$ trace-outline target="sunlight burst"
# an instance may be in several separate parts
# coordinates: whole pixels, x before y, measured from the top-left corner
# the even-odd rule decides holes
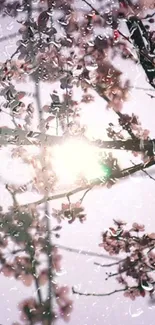
[[[103,168],[99,163],[99,150],[81,140],[70,140],[62,145],[58,145],[52,148],[52,160],[55,172],[58,177],[59,181],[65,185],[72,184],[76,182],[80,178],[78,177],[83,177],[89,181],[95,179],[100,178],[104,176],[104,172]],[[107,173],[106,171],[105,169],[105,173]]]

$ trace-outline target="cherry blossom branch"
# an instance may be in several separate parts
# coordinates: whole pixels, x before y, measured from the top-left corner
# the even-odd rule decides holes
[[[150,18],[151,18],[155,15],[155,11],[153,14],[148,14],[140,19],[144,20]]]
[[[97,9],[88,2],[85,0],[81,0],[84,2],[92,9],[95,13],[96,14],[103,19],[104,19],[104,16],[101,14],[100,13]],[[139,53],[152,64],[152,69],[155,65],[149,56],[141,49],[139,49]],[[128,42],[133,45],[132,41],[128,38],[130,37],[126,37],[120,30],[117,30],[120,35]],[[137,50],[136,46],[133,46],[134,49]],[[125,0],[124,2],[126,2]],[[133,13],[134,15],[134,12]]]
[[[108,97],[106,94],[105,96],[105,94],[102,87],[100,85],[96,85],[95,88],[96,92],[100,95],[100,97],[104,99],[107,103],[111,103],[111,101]],[[124,125],[124,129],[126,130],[133,140],[136,140],[137,138],[133,132],[132,131],[131,127],[128,125]],[[123,115],[121,112],[117,112],[113,107],[113,111],[118,115],[120,119],[124,116]]]
[[[154,92],[155,90],[154,88],[147,88],[136,86],[127,86],[131,89],[142,90]]]
[[[98,297],[109,296],[116,293],[127,291],[129,288],[127,287],[116,290],[106,293],[88,293],[88,292],[86,293],[76,290],[75,287],[72,287],[72,293],[75,294],[82,296],[93,296]],[[132,286],[134,287],[130,287],[130,289],[135,289],[138,287],[136,286]]]
[[[42,298],[41,289],[39,284],[38,277],[36,269],[36,265],[35,256],[34,258],[35,254],[34,254],[32,255],[31,256],[31,263],[33,271],[33,276],[35,283],[37,291],[39,302],[41,304],[43,303]]]
[[[0,127],[0,145],[6,145],[10,144],[19,145],[27,145],[40,144],[44,145],[45,144],[51,146],[49,145],[54,145],[63,144],[65,140],[75,139],[78,140],[82,140],[91,145],[98,147],[102,149],[121,149],[134,151],[141,152],[140,143],[140,139],[135,142],[131,140],[121,141],[122,140],[110,141],[103,141],[99,139],[97,140],[92,141],[83,136],[80,137],[76,136],[56,136],[43,133],[35,131],[30,131],[28,132],[23,130],[19,127],[15,129],[13,129],[6,127]],[[144,141],[146,149],[152,145],[152,141],[154,144],[155,142],[154,138],[153,140],[146,140]]]
[[[81,0],[90,7],[94,12],[96,14],[104,19],[104,16],[101,15],[97,9],[93,6],[86,0]]]
[[[4,36],[0,37],[0,42],[7,41],[20,35],[20,33],[18,32],[10,34],[8,36]]]
[[[10,190],[12,189],[10,189],[8,184],[5,185],[7,186],[5,186],[8,191],[10,194],[12,198],[13,202],[14,209],[15,208],[17,208],[18,204],[18,203],[16,199],[15,193],[12,191]]]
[[[96,262],[94,262],[94,266],[95,265],[102,267],[109,267],[113,266],[118,265],[127,259],[125,258],[120,260],[119,260],[116,262],[108,264],[103,264]]]
[[[142,168],[143,173],[145,173],[148,177],[154,181],[155,181],[155,178],[148,173],[148,172],[143,169]],[[130,160],[133,165],[135,166],[136,164]]]
[[[49,313],[49,325],[51,324],[52,314],[51,306],[52,302],[52,297],[54,296],[52,292],[52,281],[53,277],[52,262],[52,244],[51,240],[50,223],[48,209],[48,203],[46,202],[45,214],[47,221],[47,248],[48,266],[48,277],[49,281],[48,286],[48,295]]]
[[[82,296],[90,296],[101,297],[108,296],[112,295],[116,293],[123,292],[130,290],[134,290],[139,288],[139,286],[133,286],[131,287],[127,286],[123,288],[117,290],[117,289],[113,291],[106,293],[97,293],[91,292],[93,293],[86,292],[86,293],[76,290],[74,286],[72,288],[72,293],[75,294]],[[150,283],[153,285],[155,284],[155,282]]]
[[[122,260],[119,261],[119,258],[116,256],[111,256],[104,254],[96,253],[91,251],[87,251],[82,249],[73,248],[69,247],[59,244],[54,244],[55,247],[61,249],[59,250],[69,251],[67,252],[75,253],[81,255],[96,257],[103,258],[107,259],[114,260],[118,261],[118,263],[116,261],[116,264],[117,264],[121,262]],[[18,252],[23,252],[26,250],[22,249],[16,249],[18,250],[14,250],[11,252],[10,253],[14,255],[20,253]],[[94,264],[98,265],[100,265],[99,264],[100,263],[95,263]],[[111,263],[113,264],[111,265],[115,265],[115,263]],[[108,264],[107,266],[109,266],[112,264]],[[102,264],[101,263],[100,266],[102,266]]]
[[[52,145],[63,144],[65,141],[73,139],[80,140],[84,141],[87,144],[97,147],[101,149],[111,149],[132,151],[137,152],[150,151],[150,150],[154,152],[155,143],[155,139],[144,140],[138,139],[119,140],[111,141],[103,141],[99,139],[92,141],[83,136],[79,137],[80,136],[55,136],[39,132],[35,132],[31,131],[27,132],[19,128],[13,129],[5,127],[0,127],[0,145],[6,145],[10,144],[19,145],[47,145],[47,146]]]
[[[47,228],[46,235],[47,258],[48,264],[48,293],[47,297],[48,305],[48,319],[46,324],[51,325],[52,321],[53,308],[52,299],[52,281],[53,277],[52,262],[52,246],[51,237],[50,224],[48,207],[47,198],[48,193],[46,193],[47,180],[46,169],[46,163],[44,155],[45,155],[45,150],[44,145],[41,141],[41,149],[40,162],[42,167],[42,171],[44,174],[44,182],[45,192],[44,196],[45,204],[46,227]],[[40,96],[40,92],[38,76],[34,76],[35,87],[36,99],[37,106],[39,118],[40,126],[41,133],[43,134],[43,129],[41,126],[43,115],[41,104]],[[27,2],[28,17],[28,21],[29,23],[32,18],[32,2],[33,1],[29,0]],[[31,45],[30,49],[31,51],[32,61],[34,60],[34,56],[33,45],[32,41],[30,39],[30,45]],[[47,137],[45,141],[46,143],[47,141]]]
[[[80,203],[82,203],[84,199],[87,194],[92,188],[88,188],[84,193],[80,200]]]
[[[32,203],[28,203],[23,205],[20,205],[21,208],[26,207],[27,207],[32,204],[39,205],[44,203],[46,201],[44,200],[50,201],[60,199],[65,197],[67,198],[74,195],[75,194],[83,191],[88,189],[88,188],[90,189],[96,185],[100,185],[102,182],[100,180],[96,180],[93,184],[94,185],[88,185],[80,186],[71,191],[53,195],[50,196],[45,199],[44,197],[41,199]]]
[[[23,205],[20,205],[21,208],[26,207],[27,207],[32,204],[39,205],[44,203],[46,201],[44,200],[50,201],[72,196],[80,192],[84,191],[88,189],[91,190],[93,187],[101,185],[105,185],[104,184],[100,179],[96,179],[92,184],[87,184],[76,188],[71,191],[52,195],[47,197],[46,200],[44,197],[41,199],[32,203],[28,203]],[[149,163],[145,165],[141,163],[142,164],[137,164],[136,166],[130,167],[120,171],[114,171],[111,175],[112,178],[120,179],[131,175],[137,172],[155,165],[155,161],[150,161]]]
[[[116,260],[116,262],[119,258],[114,256],[110,256],[105,254],[96,253],[89,251],[88,251],[81,249],[77,249],[64,246],[65,245],[56,244],[55,246],[59,248],[60,249],[70,252],[76,253],[80,255],[82,255],[96,257],[109,259]],[[119,260],[118,263],[120,262]],[[117,265],[117,262],[116,263]],[[115,266],[115,263],[114,264]]]

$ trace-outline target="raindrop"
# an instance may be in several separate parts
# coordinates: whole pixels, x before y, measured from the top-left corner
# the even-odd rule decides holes
[[[67,26],[69,22],[67,21],[62,21],[58,20],[58,23],[63,26]]]
[[[106,21],[107,25],[112,25],[112,21],[113,22],[111,18],[110,18]]]
[[[97,303],[98,302],[94,302],[92,305],[93,308]]]
[[[99,266],[95,268],[95,272],[98,273],[100,272],[100,266]]]
[[[88,45],[93,47],[94,45],[94,41],[88,41]]]
[[[46,13],[51,17],[53,16],[53,10],[50,10]]]
[[[129,308],[129,312],[130,316],[132,316],[134,318],[139,316],[145,312],[140,308],[138,308],[134,311],[132,311],[131,305]]]
[[[93,62],[91,63],[87,63],[86,65],[86,69],[89,71],[95,71],[98,67],[99,66],[95,63]]]
[[[143,280],[141,282],[141,287],[146,291],[152,291],[154,288],[153,284]]]
[[[155,309],[154,300],[152,305],[147,308],[151,310],[154,309]],[[152,303],[152,301],[149,302]]]
[[[24,6],[20,5],[22,6],[20,6],[16,8],[17,12],[21,12],[24,11]]]
[[[67,272],[67,271],[62,269],[61,271],[57,271],[56,274],[58,277],[62,276],[68,273]]]
[[[115,237],[119,236],[122,232],[124,230],[120,229],[116,231],[113,229],[114,230],[109,229],[109,232],[111,236]]]
[[[17,291],[18,290],[17,287],[13,287],[9,290],[12,291]]]

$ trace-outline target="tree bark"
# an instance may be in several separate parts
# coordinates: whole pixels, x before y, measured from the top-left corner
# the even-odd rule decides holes
[[[150,151],[154,152],[155,144],[155,139],[144,140],[138,139],[119,140],[111,141],[103,141],[99,139],[92,141],[83,136],[55,136],[46,134],[39,132],[32,132],[34,131],[27,132],[19,128],[17,129],[13,129],[5,127],[1,127],[0,130],[0,145],[23,145],[45,145],[50,146],[55,145],[62,144],[66,141],[71,140],[81,140],[88,144],[98,147],[102,149],[113,149],[140,152]]]

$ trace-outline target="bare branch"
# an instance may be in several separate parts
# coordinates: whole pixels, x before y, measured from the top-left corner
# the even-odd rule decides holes
[[[0,37],[0,42],[6,41],[10,41],[8,40],[16,37],[21,35],[20,34],[19,32],[15,32],[17,33],[13,33],[7,36],[4,36]]]
[[[82,296],[91,296],[100,297],[109,296],[115,294],[115,293],[124,292],[128,290],[132,290],[140,288],[138,286],[134,286],[130,287],[127,286],[123,288],[117,290],[117,289],[113,291],[106,293],[97,293],[91,292],[93,293],[87,293],[81,292],[75,289],[75,287],[72,287],[72,291],[74,295],[75,294]],[[155,282],[150,283],[153,285],[155,284]]]
[[[91,293],[86,292],[88,293],[86,293],[78,291],[73,287],[72,286],[72,290],[73,294],[76,294],[82,296],[93,296],[98,297],[109,296],[113,294],[125,291],[129,290],[127,289],[129,288],[123,288],[116,290],[106,293],[93,293],[95,292]],[[137,288],[136,285],[135,287],[131,287],[130,289],[134,289]]]
[[[107,103],[111,103],[111,101],[108,97],[106,94],[105,96],[105,94],[102,87],[100,85],[96,85],[95,88],[96,92],[98,93],[100,97],[104,99]],[[133,132],[132,131],[131,127],[127,125],[125,125],[124,129],[126,130],[133,140],[136,140],[137,138]],[[123,115],[122,113],[118,112],[112,107],[114,112],[119,116],[120,119]]]
[[[120,263],[120,261],[118,261],[119,258],[115,256],[111,256],[109,255],[96,253],[89,251],[72,248],[64,246],[65,245],[56,244],[55,246],[59,248],[60,249],[70,252],[77,253],[77,254],[89,256],[102,258],[115,260],[119,262],[117,263],[116,261],[116,264]],[[114,264],[115,266],[115,263]]]
[[[12,191],[10,190],[12,189],[10,189],[8,184],[5,185],[7,186],[5,186],[8,191],[11,195],[13,201],[13,205],[15,209],[16,208],[18,207],[18,203],[16,199],[15,193]]]
[[[42,145],[50,145],[63,144],[65,140],[71,140],[75,139],[84,141],[86,144],[91,145],[97,147],[101,149],[124,150],[139,152],[146,151],[154,151],[155,143],[155,139],[144,140],[138,139],[132,139],[124,140],[106,141],[99,139],[92,141],[83,136],[55,136],[43,133],[44,132],[35,132],[31,131],[27,132],[19,128],[13,129],[5,127],[0,127],[0,145],[16,144],[17,145],[31,145],[35,144]]]
[[[92,187],[92,185],[87,185],[83,186],[80,186],[73,190],[68,192],[64,192],[59,194],[52,195],[48,197],[45,199],[44,197],[41,199],[35,202],[34,201],[33,204],[38,205],[39,205],[45,202],[46,200],[49,201],[60,199],[65,197],[69,197],[72,196],[77,193],[85,190],[89,188],[91,189]],[[93,186],[96,185],[102,184],[101,183],[100,179],[99,181],[98,179],[94,185],[93,183]],[[28,204],[21,205],[21,207],[27,207],[27,206],[32,204],[32,203],[28,203]]]
[[[101,15],[98,10],[93,7],[87,0],[81,0],[90,7],[95,13],[96,14],[103,18],[105,17]]]
[[[47,235],[46,239],[47,250],[48,268],[48,295],[49,313],[49,325],[51,324],[51,320],[52,312],[51,307],[52,303],[52,299],[54,296],[54,295],[52,291],[52,281],[53,277],[52,262],[52,242],[51,237],[50,224],[48,208],[48,204],[46,201],[45,215],[47,219]],[[53,309],[53,306],[52,307]]]
[[[155,181],[155,178],[148,173],[148,172],[143,169],[142,168],[143,173],[145,173],[148,177],[154,181]],[[130,160],[133,165],[135,166],[136,164],[132,161]]]
[[[59,244],[55,244],[53,245],[61,250],[63,250],[68,252],[75,253],[81,255],[96,257],[108,259],[113,260],[117,261],[116,262],[111,264],[107,264],[107,266],[114,265],[116,265],[123,261],[124,260],[118,260],[120,259],[116,256],[112,256],[104,254],[96,253],[91,251],[87,251],[82,249],[73,248],[69,247]],[[11,251],[11,254],[15,255],[21,252],[25,252],[25,249],[19,249]],[[103,266],[101,265],[103,264],[96,263],[94,263],[94,264]]]
[[[113,263],[107,264],[103,264],[95,262],[94,261],[94,265],[96,265],[102,267],[109,267],[113,266],[118,265],[124,261],[126,260],[126,258],[124,259],[118,260],[118,261]]]
[[[92,188],[88,188],[84,193],[80,200],[81,204],[82,203],[84,199],[87,194]]]

